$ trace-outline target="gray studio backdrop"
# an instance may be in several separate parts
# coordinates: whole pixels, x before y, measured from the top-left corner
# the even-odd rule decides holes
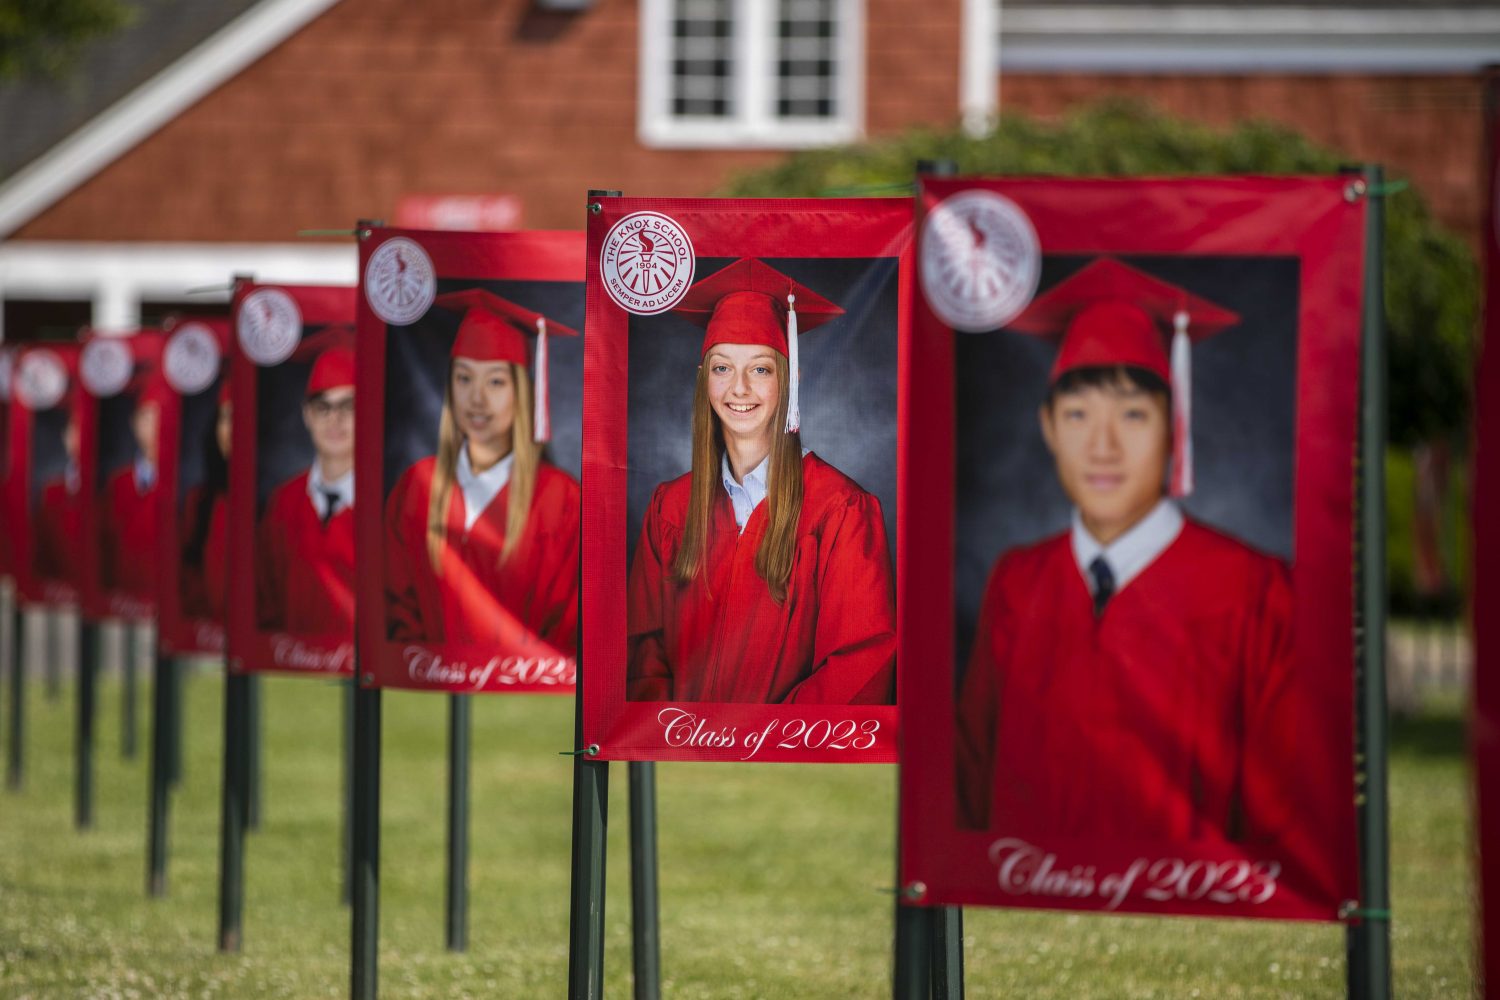
[[[824,259],[761,258],[764,262],[839,305],[846,312],[800,338],[802,444],[880,499],[892,557],[896,538],[896,506],[898,261],[894,258]],[[696,372],[700,363],[704,328],[670,312],[656,316],[631,316],[629,330],[627,558],[633,557],[646,507],[656,486],[689,472],[691,459],[691,414]],[[700,281],[733,262],[737,258],[699,258],[693,278]]]
[[[1268,554],[1292,559],[1297,364],[1299,260],[1289,257],[1120,257],[1122,261],[1240,314],[1240,323],[1193,347],[1192,413],[1196,490],[1183,504],[1187,514]],[[995,560],[1010,548],[1039,541],[1069,528],[1070,508],[1040,433],[1038,418],[1057,342],[1001,330],[956,336],[956,633],[959,677],[966,663],[983,588]],[[1044,257],[1038,295],[1091,262],[1095,257]]]

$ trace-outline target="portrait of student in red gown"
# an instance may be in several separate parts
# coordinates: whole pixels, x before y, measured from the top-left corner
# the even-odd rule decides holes
[[[227,579],[226,518],[229,461],[232,437],[232,406],[229,380],[225,377],[216,396],[214,415],[200,443],[200,481],[186,490],[180,512],[182,575],[180,581],[182,610],[186,616],[220,622],[224,620]]]
[[[100,400],[99,481],[102,485],[102,547],[101,580],[106,594],[121,595],[149,607],[156,602],[157,534],[160,522],[158,476],[161,413],[166,397],[173,392],[153,363],[139,367],[130,385],[118,396]],[[128,428],[128,437],[118,433],[120,414]]]
[[[1097,258],[1038,295],[1008,329],[1057,344],[1038,414],[1040,435],[1071,514],[1066,529],[1004,550],[988,574],[957,699],[957,781],[961,825],[1026,838],[1083,838],[1105,831],[1121,839],[1278,843],[1290,822],[1285,755],[1296,693],[1292,672],[1293,601],[1286,561],[1185,512],[1181,503],[1193,492],[1193,429],[1190,417],[1193,345],[1236,328],[1242,317],[1177,285],[1111,258]],[[1273,393],[1242,420],[1291,424]],[[1249,458],[1239,473],[1247,481],[1260,472]]]
[[[345,327],[326,328],[303,342],[298,354],[314,357],[303,392],[300,420],[313,451],[311,464],[271,491],[260,516],[255,558],[257,619],[262,630],[318,635],[346,633],[353,627],[354,533],[353,499],[355,366],[352,331]],[[270,456],[262,454],[262,465],[271,469]]]
[[[46,459],[58,453],[58,443],[65,464],[61,470],[41,480],[38,499],[34,506],[34,537],[33,560],[36,577],[45,584],[69,583],[76,586],[81,571],[86,535],[84,531],[79,417],[72,403],[77,389],[75,380],[58,408],[33,415],[33,452],[35,467],[39,473],[44,472]],[[60,438],[52,424],[60,418],[64,421]]]
[[[434,305],[461,317],[448,357],[434,453],[413,463],[402,474],[386,500],[385,527],[387,634],[390,639],[499,648],[528,633],[569,658],[576,655],[580,489],[575,479],[548,460],[548,338],[577,336],[576,331],[489,291],[477,288],[440,295]],[[537,338],[534,360],[526,335]]]
[[[801,445],[799,339],[838,321],[843,308],[756,258],[742,258],[697,281],[674,311],[704,329],[691,406],[691,465],[687,472],[657,486],[647,504],[627,583],[627,699],[637,701],[847,704],[891,704],[894,697],[895,656],[894,587],[881,501],[858,483]]]

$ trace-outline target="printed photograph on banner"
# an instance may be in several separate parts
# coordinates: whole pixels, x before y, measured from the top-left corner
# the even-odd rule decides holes
[[[374,231],[364,244],[369,249],[361,291],[361,343],[379,377],[381,395],[370,400],[372,441],[360,447],[370,463],[374,502],[360,516],[371,554],[369,580],[362,584],[376,628],[363,633],[373,645],[364,655],[380,685],[459,691],[571,691],[576,674],[578,610],[583,305],[580,236],[566,233],[472,234]],[[457,261],[467,277],[452,276]],[[426,277],[418,288],[410,276]]]
[[[950,576],[936,592],[950,594],[951,681],[907,735],[922,748],[911,768],[947,786],[929,805],[943,811],[923,821],[973,862],[966,891],[976,902],[1091,909],[1334,918],[1349,873],[1352,710],[1352,606],[1325,615],[1332,585],[1352,586],[1352,486],[1359,340],[1360,220],[1335,182],[1319,181],[1310,189],[1155,182],[1111,188],[1118,212],[1149,215],[1106,250],[1074,251],[1088,220],[1068,215],[1068,182],[1005,187],[1003,194],[1041,223],[1035,290],[995,328],[962,332],[943,322],[960,308],[934,305],[930,337],[944,337],[952,408]],[[1250,217],[1241,246],[1196,247],[1190,235],[1193,199],[1219,197],[1226,217]],[[1348,246],[1287,239],[1287,226],[1344,233]],[[1308,289],[1308,268],[1335,275],[1329,288]]]
[[[84,416],[77,376],[77,347],[71,344],[27,349],[19,353],[9,408],[13,478],[8,480],[9,507],[30,530],[12,533],[14,575],[24,598],[56,604],[70,604],[78,601],[86,540],[81,455],[81,421]]]
[[[895,666],[893,543],[895,535],[896,261],[699,258],[694,282],[675,308],[656,316],[632,318],[630,337],[630,450],[627,698],[632,701],[846,704],[894,704]]]
[[[171,444],[162,454],[162,484],[174,501],[166,508],[161,571],[163,575],[158,624],[163,644],[173,652],[221,653],[224,649],[224,622],[227,610],[228,520],[229,459],[232,453],[233,406],[223,362],[229,341],[229,321],[218,317],[192,317],[175,321],[168,327],[163,366],[167,380],[178,392],[178,406],[164,411],[163,440]]]
[[[216,454],[229,460],[228,545],[252,571],[231,576],[227,588],[229,653],[242,669],[330,673],[351,671],[354,615],[354,567],[355,349],[353,289],[322,286],[272,286],[241,282],[235,296],[232,374],[228,396],[202,397],[194,422],[204,478],[190,514],[203,532],[203,573],[213,573],[211,476]],[[184,557],[197,553],[196,537],[184,541]],[[211,598],[212,583],[206,581],[199,598]]]
[[[153,616],[156,606],[159,562],[157,544],[162,521],[158,504],[162,502],[159,488],[162,414],[175,392],[161,374],[161,332],[147,329],[126,337],[95,335],[82,348],[81,373],[82,389],[94,396],[92,433],[83,437],[92,452],[92,474],[84,479],[93,486],[92,508],[97,534],[97,552],[91,600],[96,614],[143,620]],[[93,369],[89,363],[91,353],[107,360]],[[90,352],[95,345],[117,348],[119,352]]]
[[[592,298],[587,369],[610,388],[587,401],[586,421],[600,428],[601,489],[585,491],[585,645],[622,673],[585,689],[585,730],[604,756],[620,759],[867,761],[893,758],[896,685],[896,487],[902,288],[909,275],[909,215],[881,200],[769,203],[751,219],[707,201],[664,202],[617,199],[590,221],[590,251],[604,295]],[[590,503],[609,514],[593,535]]]

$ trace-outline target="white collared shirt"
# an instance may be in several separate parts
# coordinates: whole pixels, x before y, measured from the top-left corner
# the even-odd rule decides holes
[[[726,453],[721,460],[721,469],[723,484],[731,500],[736,522],[741,534],[754,510],[766,498],[768,490],[767,481],[770,453],[760,463],[745,475],[742,483],[735,481]]]
[[[352,468],[336,480],[329,482],[324,478],[319,461],[315,460],[310,469],[307,491],[320,520],[325,520],[342,510],[353,506],[354,498],[354,481]],[[337,494],[331,511],[327,510],[328,501],[325,493]]]
[[[1084,527],[1079,513],[1075,508],[1072,519],[1071,542],[1076,562],[1091,594],[1095,588],[1095,581],[1089,567],[1097,557],[1102,556],[1112,572],[1116,594],[1148,567],[1180,535],[1185,519],[1176,503],[1163,498],[1144,518],[1109,545],[1103,547]]]
[[[143,456],[138,456],[134,462],[133,477],[135,488],[138,493],[143,493],[154,486],[156,479],[156,466]]]
[[[467,453],[466,441],[460,448],[456,472],[456,480],[464,500],[464,526],[466,532],[470,530],[482,512],[506,486],[510,478],[514,459],[514,450],[481,474],[474,472]]]

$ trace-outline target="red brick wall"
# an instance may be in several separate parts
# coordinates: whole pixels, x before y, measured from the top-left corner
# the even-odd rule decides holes
[[[1481,78],[1477,75],[1390,76],[1342,75],[1197,75],[1189,76],[1004,74],[1000,86],[1001,109],[1052,117],[1078,104],[1112,96],[1146,99],[1167,112],[1221,126],[1258,117],[1291,126],[1320,144],[1346,154],[1351,162],[1376,161],[1386,164],[1388,176],[1409,178],[1439,219],[1477,247],[1483,213]]]
[[[614,188],[630,194],[707,195],[734,171],[766,165],[781,155],[774,151],[645,150],[636,140],[637,0],[600,0],[587,12],[572,15],[537,12],[528,0],[345,0],[20,229],[19,239],[277,241],[292,239],[299,228],[345,228],[361,217],[389,217],[403,192],[473,193],[506,192],[520,195],[528,228],[581,228],[587,188]],[[867,0],[867,122],[871,133],[956,117],[961,0]]]

